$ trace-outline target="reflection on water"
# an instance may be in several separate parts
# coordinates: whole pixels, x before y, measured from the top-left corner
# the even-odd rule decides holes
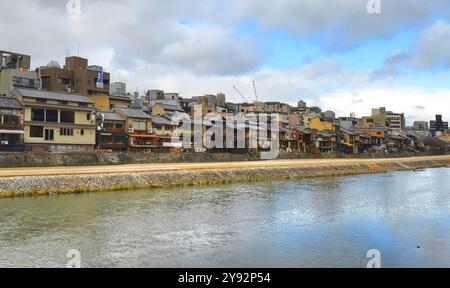
[[[0,200],[0,267],[22,266],[41,267],[65,267],[68,260],[65,255],[70,248],[81,251],[83,267],[290,267],[365,267],[367,262],[366,254],[369,249],[378,249],[381,253],[383,267],[450,267],[450,168],[412,172],[398,172],[385,174],[292,181],[228,185],[208,187],[101,193]]]

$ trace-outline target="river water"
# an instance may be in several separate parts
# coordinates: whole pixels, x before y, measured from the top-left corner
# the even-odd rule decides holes
[[[374,249],[380,250],[382,267],[450,267],[450,168],[418,171],[396,172],[384,174],[274,182],[139,191],[111,192],[28,198],[0,199],[0,267],[64,267],[70,259],[66,257],[69,249],[77,249],[81,254],[82,267],[367,267],[367,251]]]

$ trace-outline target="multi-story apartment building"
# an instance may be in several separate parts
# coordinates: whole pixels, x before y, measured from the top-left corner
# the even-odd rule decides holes
[[[127,94],[126,87],[126,83],[122,82],[114,82],[110,84],[110,95],[119,96],[126,96]]]
[[[429,131],[429,126],[428,122],[424,121],[415,121],[413,125],[414,127],[414,131]]]
[[[16,87],[32,88],[36,89],[40,88],[40,79],[37,72],[30,72],[30,56],[11,52],[0,51],[0,96],[10,96],[11,91]]]
[[[372,117],[374,120],[374,125],[378,127],[387,127],[393,130],[400,131],[404,131],[406,127],[405,128],[406,124],[405,117],[403,113],[395,113],[391,111],[386,111],[386,107],[380,107],[382,108],[378,108],[372,109]]]
[[[443,134],[444,132],[448,130],[448,122],[444,122],[443,119],[442,115],[436,115],[436,120],[434,120],[430,121],[430,130],[433,136],[439,136]]]
[[[24,105],[24,141],[26,150],[37,151],[89,151],[93,150],[95,143],[96,125],[95,121],[96,117],[95,113],[94,103],[86,97],[81,95],[21,88],[15,88],[12,92],[12,96]]]
[[[154,105],[159,104],[175,106],[180,106],[180,98],[178,93],[164,93],[164,91],[160,90],[151,90],[147,91],[146,96],[148,102],[148,106],[150,110]]]
[[[57,63],[52,62],[48,65],[39,69],[41,75],[42,89],[63,92],[71,92],[80,94],[85,96],[94,95],[105,95],[109,94],[110,88],[110,74],[103,71],[103,68],[99,66],[88,66],[88,60],[80,57],[73,56],[66,58],[64,67],[62,69]]]

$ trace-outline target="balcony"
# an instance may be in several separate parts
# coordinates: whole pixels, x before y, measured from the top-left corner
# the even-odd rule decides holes
[[[125,132],[124,128],[119,128],[108,127],[104,128],[104,131],[108,133],[125,133]]]
[[[24,125],[20,124],[8,123],[0,123],[0,129],[9,130],[22,130],[24,129]]]

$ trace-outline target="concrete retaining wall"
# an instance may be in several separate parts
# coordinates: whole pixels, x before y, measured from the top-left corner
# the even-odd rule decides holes
[[[56,152],[52,153],[44,152],[25,152],[23,153],[0,153],[0,167],[6,168],[11,167],[43,167],[66,166],[83,166],[106,165],[136,164],[159,163],[180,163],[203,162],[220,162],[243,161],[249,161],[260,160],[260,155],[256,153],[233,154],[231,153],[194,153],[172,154],[138,153],[114,153],[78,152]],[[425,154],[371,155],[339,155],[333,154],[319,155],[296,153],[283,153],[279,155],[279,159],[318,159],[341,158],[377,158],[388,157],[393,158],[398,157],[421,156],[426,156],[431,154]]]
[[[203,185],[228,183],[291,179],[301,179],[313,177],[341,176],[348,175],[380,173],[391,171],[410,170],[427,168],[446,167],[450,166],[450,158],[442,160],[401,161],[396,162],[372,161],[366,164],[332,164],[294,167],[225,169],[221,170],[203,170],[167,172],[126,173],[120,174],[94,175],[35,176],[29,177],[10,177],[0,178],[0,197],[7,197],[58,194],[84,192],[124,190]]]

